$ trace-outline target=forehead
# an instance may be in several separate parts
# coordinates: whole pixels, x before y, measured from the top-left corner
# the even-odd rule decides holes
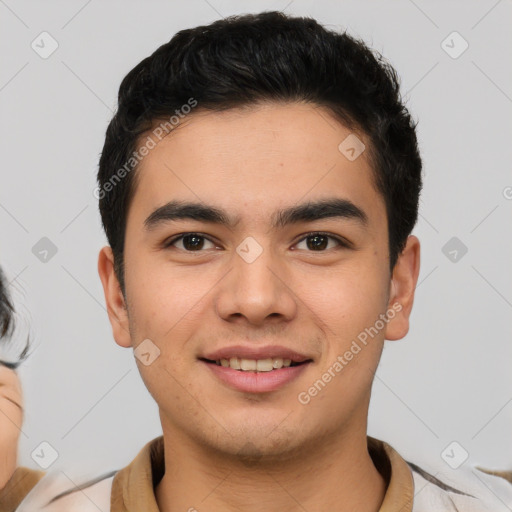
[[[364,134],[356,134],[333,118],[327,110],[317,106],[299,103],[295,104],[270,104],[220,112],[197,111],[183,119],[180,125],[164,138],[143,158],[137,169],[136,187],[128,218],[136,216],[139,224],[156,208],[174,199],[204,203],[231,211],[236,218],[243,222],[257,219],[269,223],[275,210],[301,202],[335,196],[349,200],[366,212],[369,219],[385,217],[383,197],[375,190],[367,150],[354,160],[347,157],[345,141],[358,140],[368,147],[369,143]]]

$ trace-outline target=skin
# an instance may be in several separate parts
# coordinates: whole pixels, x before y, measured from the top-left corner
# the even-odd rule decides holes
[[[0,430],[1,434],[0,439],[0,490],[4,487],[16,469],[17,463],[17,450],[23,418],[22,393],[20,382],[17,373],[4,365],[0,364]]]
[[[391,275],[389,270],[387,221],[384,201],[373,185],[371,170],[365,153],[351,163],[337,148],[351,132],[325,110],[310,104],[264,104],[240,111],[217,113],[194,112],[142,160],[138,171],[138,186],[128,212],[125,245],[126,301],[114,272],[112,250],[104,246],[97,262],[116,343],[128,349],[149,338],[161,353],[148,367],[136,359],[143,380],[158,405],[164,436],[166,473],[155,490],[160,511],[203,509],[211,511],[293,511],[378,511],[385,493],[385,483],[368,454],[366,432],[371,386],[385,339],[396,340],[406,336],[420,265],[420,243],[411,235]],[[261,345],[281,344],[314,358],[298,378],[272,393],[240,393],[220,382],[198,358],[206,352],[234,344]],[[271,230],[270,215],[278,209],[333,196],[348,199],[365,211],[369,219],[366,229],[354,219],[331,218]],[[198,201],[224,209],[241,220],[235,228],[187,219],[160,224],[148,233],[143,221],[158,207],[173,199]],[[298,401],[297,395],[311,387],[361,333],[397,302],[402,310],[305,406]],[[333,238],[322,250],[309,247],[305,236],[313,230],[348,239],[352,248],[339,247]],[[247,236],[253,237],[264,250],[250,265],[235,250]],[[209,238],[199,250],[183,245],[183,239],[165,248],[172,236],[193,232]],[[364,134],[357,135],[369,147]]]

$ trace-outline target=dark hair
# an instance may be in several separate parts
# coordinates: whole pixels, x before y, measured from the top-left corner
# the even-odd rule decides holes
[[[347,34],[328,30],[312,18],[290,17],[280,12],[263,12],[259,14],[232,16],[209,25],[183,30],[132,69],[121,82],[118,97],[118,108],[106,131],[106,137],[99,164],[97,196],[103,225],[114,256],[116,274],[124,294],[124,264],[123,253],[127,212],[136,187],[134,179],[137,160],[133,158],[143,134],[153,127],[155,120],[166,118],[176,113],[193,99],[201,109],[221,111],[266,102],[307,102],[324,107],[337,119],[351,130],[360,130],[369,137],[370,145],[366,152],[372,167],[375,186],[385,200],[388,221],[390,272],[395,265],[417,220],[419,197],[422,186],[422,165],[415,132],[416,126],[401,99],[399,77],[391,65],[377,52],[367,47],[365,43]]]
[[[11,342],[11,338],[15,330],[15,311],[11,297],[8,291],[8,284],[2,269],[0,267],[0,346],[7,346],[7,344]],[[21,352],[16,361],[9,361],[0,359],[0,364],[13,369],[17,368],[26,357],[28,357],[29,343],[28,337]]]

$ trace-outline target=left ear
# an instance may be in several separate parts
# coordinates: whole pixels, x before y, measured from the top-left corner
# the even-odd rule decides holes
[[[405,337],[409,329],[409,317],[413,306],[414,296],[418,278],[420,266],[420,243],[418,238],[414,235],[410,235],[407,240],[406,246],[398,258],[393,271],[390,287],[390,297],[387,309],[395,311],[395,316],[388,315],[390,319],[386,326],[385,335],[385,339],[390,340],[397,340]]]

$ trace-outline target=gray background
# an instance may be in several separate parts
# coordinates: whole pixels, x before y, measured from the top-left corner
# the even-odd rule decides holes
[[[346,29],[385,54],[401,75],[403,92],[414,117],[419,119],[418,133],[424,162],[425,180],[419,222],[414,232],[422,242],[421,270],[409,334],[403,341],[387,342],[373,390],[369,433],[392,444],[406,457],[429,468],[442,467],[452,472],[440,454],[454,440],[470,454],[467,463],[501,468],[512,467],[512,394],[511,369],[512,248],[510,223],[512,207],[511,149],[512,145],[512,5],[510,1],[344,1],[338,2],[193,0],[186,2],[77,0],[56,2],[0,0],[0,96],[1,116],[0,261],[12,283],[16,300],[29,312],[36,350],[21,368],[27,411],[20,444],[20,464],[38,468],[30,454],[45,440],[60,454],[52,468],[64,467],[68,474],[107,471],[125,466],[146,442],[161,433],[157,408],[140,379],[131,351],[119,348],[112,339],[96,265],[98,251],[105,242],[93,193],[98,158],[121,80],[130,69],[179,30],[238,13],[277,9],[296,15],[311,15],[330,28]],[[30,45],[45,30],[58,42],[58,50],[43,60]],[[455,30],[470,44],[457,59],[447,55],[441,43]],[[42,237],[50,238],[58,252],[44,263],[31,250]],[[454,263],[441,250],[453,236],[467,247],[468,252]],[[447,43],[457,52],[461,42],[451,39]],[[454,458],[461,458],[461,448],[455,446]]]

